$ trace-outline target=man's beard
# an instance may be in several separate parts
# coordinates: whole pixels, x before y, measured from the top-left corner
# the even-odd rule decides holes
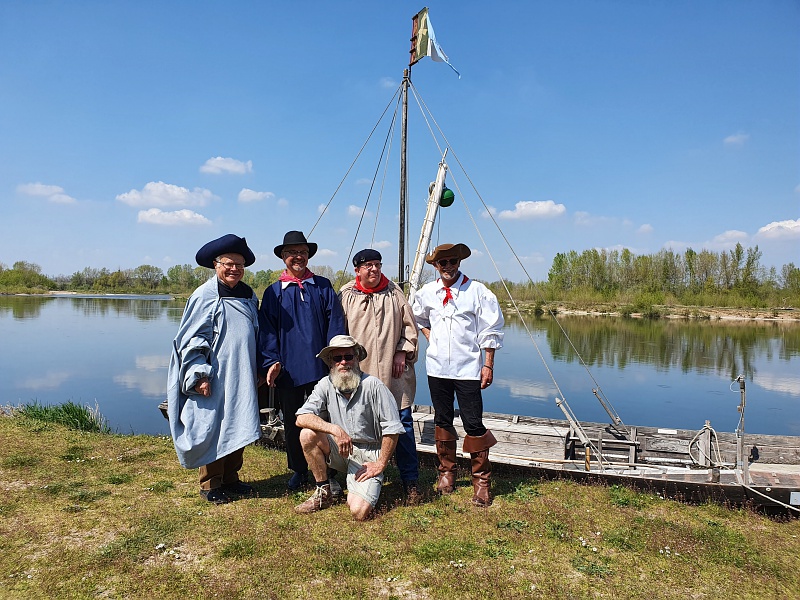
[[[330,376],[333,384],[336,389],[343,394],[352,394],[358,387],[360,383],[362,373],[357,365],[353,364],[349,370],[343,371],[338,370],[338,365],[334,365],[330,370]]]

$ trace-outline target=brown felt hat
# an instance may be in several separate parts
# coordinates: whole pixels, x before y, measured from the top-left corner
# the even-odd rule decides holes
[[[464,244],[459,243],[455,244],[443,244],[436,247],[431,253],[427,255],[425,259],[428,264],[434,265],[437,260],[444,258],[454,257],[462,260],[468,258],[471,254],[471,250]]]

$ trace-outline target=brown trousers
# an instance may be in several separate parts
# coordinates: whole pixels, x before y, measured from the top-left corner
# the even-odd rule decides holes
[[[218,488],[225,484],[231,484],[239,481],[238,471],[240,470],[243,464],[243,459],[244,447],[228,455],[199,468],[200,490],[209,490]]]

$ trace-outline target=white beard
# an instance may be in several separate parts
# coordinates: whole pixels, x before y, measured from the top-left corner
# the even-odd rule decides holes
[[[330,377],[335,388],[342,394],[349,395],[353,393],[358,387],[360,383],[362,373],[356,363],[349,370],[343,371],[338,370],[338,365],[334,365],[330,370]]]

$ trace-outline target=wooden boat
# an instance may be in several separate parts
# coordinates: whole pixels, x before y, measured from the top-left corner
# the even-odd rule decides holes
[[[567,477],[590,482],[618,483],[656,491],[667,496],[696,501],[706,499],[780,510],[800,516],[800,437],[744,434],[745,380],[739,376],[741,396],[739,429],[734,433],[718,433],[708,424],[700,431],[626,426],[597,385],[592,391],[610,417],[610,424],[581,422],[575,417],[563,396],[554,400],[566,417],[563,421],[529,416],[484,413],[484,422],[499,442],[491,451],[492,462],[525,469],[538,476]],[[429,186],[428,205],[411,271],[406,268],[405,256],[407,111],[411,67],[418,59],[418,14],[413,21],[411,44],[411,62],[404,73],[400,91],[402,98],[399,257],[398,273],[409,273],[407,284],[411,293],[419,289],[424,257],[429,248],[438,208],[452,203],[452,194],[446,195],[447,156],[448,148],[444,150],[435,181]],[[435,455],[433,407],[415,405],[413,415],[418,452]],[[283,426],[278,408],[262,409],[262,442],[272,445],[283,446]],[[465,434],[457,417],[455,425],[460,438]],[[516,311],[526,329],[525,315]],[[159,405],[166,418],[166,402]]]

